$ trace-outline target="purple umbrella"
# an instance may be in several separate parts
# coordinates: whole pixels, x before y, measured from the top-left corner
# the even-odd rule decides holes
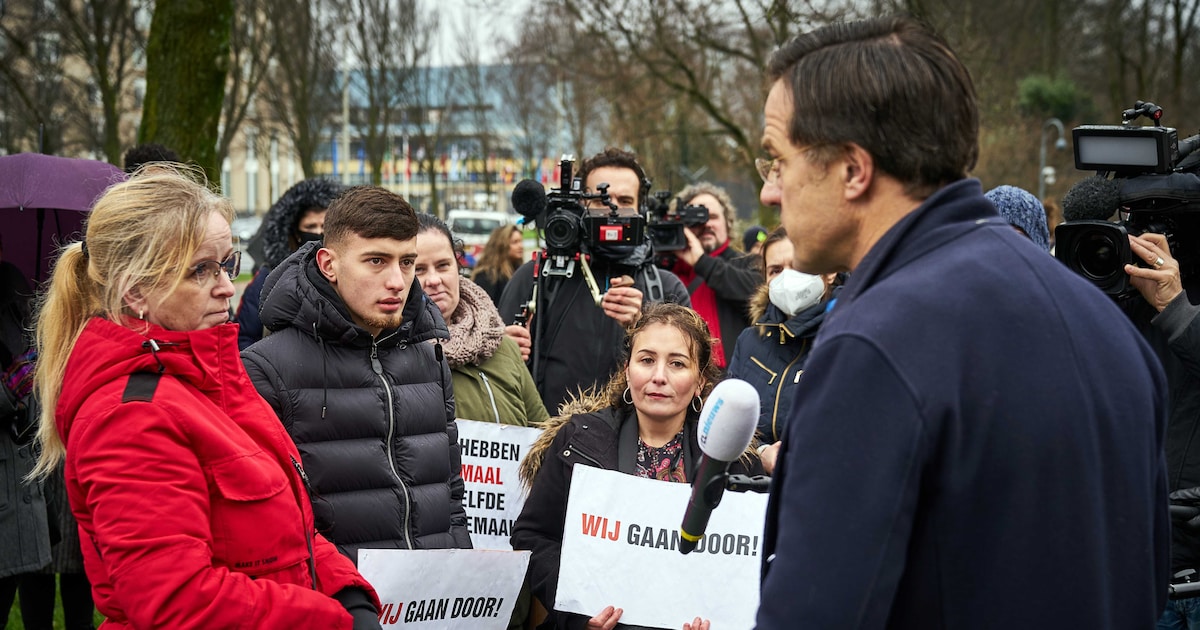
[[[16,265],[34,287],[45,279],[61,245],[80,239],[85,215],[99,195],[113,184],[126,179],[124,172],[110,164],[93,160],[68,158],[31,153],[0,156],[0,235],[3,239],[3,259]]]

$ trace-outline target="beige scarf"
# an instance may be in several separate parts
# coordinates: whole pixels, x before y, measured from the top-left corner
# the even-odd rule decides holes
[[[451,369],[464,365],[478,365],[492,356],[498,348],[504,333],[504,323],[490,297],[485,291],[469,279],[460,278],[460,297],[458,305],[447,323],[450,333],[450,340],[444,344],[443,349]]]

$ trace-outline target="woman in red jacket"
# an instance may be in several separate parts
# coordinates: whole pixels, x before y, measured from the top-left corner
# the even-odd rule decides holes
[[[231,204],[179,170],[155,165],[108,189],[90,213],[84,241],[63,248],[36,325],[40,356],[35,385],[44,406],[39,432],[42,454],[34,474],[46,474],[65,458],[68,497],[79,526],[86,569],[99,611],[117,628],[377,628],[378,598],[347,558],[316,533],[298,452],[269,407],[257,394],[243,368],[237,348],[237,326],[227,322],[240,258],[231,241]]]

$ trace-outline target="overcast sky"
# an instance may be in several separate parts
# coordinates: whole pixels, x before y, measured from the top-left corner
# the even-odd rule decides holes
[[[448,2],[432,0],[423,0],[425,7],[436,6],[442,13],[442,34],[433,56],[434,65],[455,65],[461,62],[457,39],[468,28],[472,29],[480,46],[484,63],[493,63],[497,61],[504,41],[514,39],[524,15],[528,12],[532,0],[452,0]]]

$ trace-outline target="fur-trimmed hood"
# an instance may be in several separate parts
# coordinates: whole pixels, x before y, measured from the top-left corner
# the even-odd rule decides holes
[[[247,248],[252,257],[262,262],[265,266],[273,268],[283,262],[292,252],[289,242],[294,227],[301,213],[306,210],[314,207],[327,208],[334,198],[345,189],[341,184],[333,180],[322,178],[310,178],[299,182],[284,192],[268,211],[258,232],[251,240]]]
[[[530,487],[540,468],[546,453],[560,430],[574,415],[590,413],[601,410],[609,405],[606,397],[602,391],[589,390],[571,396],[560,407],[557,415],[552,416],[541,424],[542,432],[530,447],[519,466],[519,475],[522,485],[526,488]]]

